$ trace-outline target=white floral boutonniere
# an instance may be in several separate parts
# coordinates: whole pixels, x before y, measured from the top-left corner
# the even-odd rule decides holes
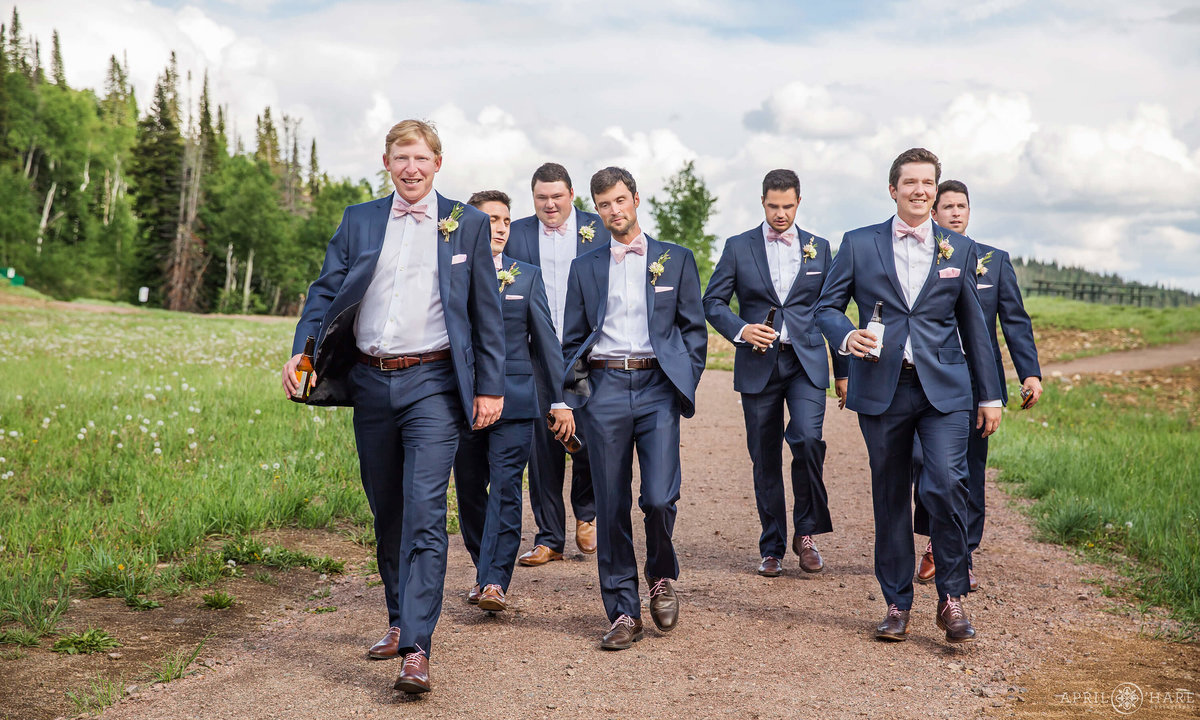
[[[664,251],[655,261],[649,264],[648,269],[651,276],[651,284],[655,285],[657,281],[665,269],[664,263],[670,258],[669,251]]]
[[[802,257],[802,264],[811,259],[815,259],[817,256],[817,250],[815,244],[815,237],[811,235],[809,241],[801,247]]]
[[[506,270],[502,269],[497,271],[497,278],[499,282],[499,291],[503,291],[508,286],[513,284],[517,276],[521,274],[516,262],[513,262],[511,266]]]
[[[595,221],[591,221],[588,225],[579,228],[578,233],[579,235],[585,243],[593,240],[595,236]]]
[[[949,241],[949,237],[944,235],[935,235],[935,239],[937,252],[937,260],[936,264],[940,265],[941,259],[949,260],[952,256],[954,251]]]
[[[459,221],[463,212],[463,205],[456,203],[449,216],[438,221],[438,230],[444,235],[444,242],[449,242],[449,235],[459,228]]]
[[[992,258],[994,251],[990,251],[985,255],[977,260],[976,275],[981,276],[988,273],[988,269],[985,264]]]

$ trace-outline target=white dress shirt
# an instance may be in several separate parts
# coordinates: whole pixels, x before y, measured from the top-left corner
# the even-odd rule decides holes
[[[438,283],[438,244],[442,239],[437,231],[438,205],[436,193],[431,189],[427,195],[412,205],[426,205],[426,217],[418,223],[412,214],[395,219],[390,208],[382,249],[355,321],[356,344],[360,351],[375,356],[416,354],[450,348]]]
[[[619,264],[610,253],[606,311],[599,338],[589,354],[589,359],[620,359],[628,357],[654,357],[654,351],[650,342],[646,298],[646,287],[648,280],[648,261],[646,256],[627,252]],[[621,244],[614,238],[610,242],[613,247]]]
[[[563,333],[563,322],[570,265],[576,256],[577,244],[577,215],[573,207],[561,227],[566,231],[561,235],[553,231],[547,234],[548,228],[539,220],[537,224],[540,267],[548,298],[555,331],[561,344]]]
[[[781,234],[793,233],[792,243],[790,247],[781,242],[774,242],[767,240],[767,231],[772,228],[765,220],[760,227],[772,283],[781,304],[785,303],[802,265],[799,231],[794,224]],[[790,344],[791,339],[781,313],[777,312],[774,328],[778,335],[778,341],[782,344]],[[735,342],[744,342],[741,335],[747,325],[744,325],[734,339]]]

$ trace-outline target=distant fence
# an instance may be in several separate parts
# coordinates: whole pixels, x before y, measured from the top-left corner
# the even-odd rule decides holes
[[[1040,280],[1035,280],[1025,288],[1026,294],[1055,296],[1096,303],[1156,307],[1168,307],[1191,306],[1197,304],[1197,298],[1188,294],[1139,285],[1090,282],[1075,282]]]

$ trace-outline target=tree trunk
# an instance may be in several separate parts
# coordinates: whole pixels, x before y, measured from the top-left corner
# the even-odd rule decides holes
[[[85,167],[83,173],[83,181],[79,189],[79,192],[84,192],[90,183],[90,146],[89,149],[89,156],[85,163]]]
[[[104,190],[102,200],[102,222],[105,227],[109,226],[111,206],[110,197],[112,185],[112,179],[110,171],[106,169],[104,179]]]
[[[36,254],[40,256],[42,249],[44,233],[48,223],[54,195],[57,188],[57,181],[52,183],[45,200],[37,238],[36,249]]]
[[[244,279],[242,309],[242,313],[246,314],[248,310],[250,295],[250,286],[252,278],[254,254],[254,249],[250,248],[248,255],[245,278]]]

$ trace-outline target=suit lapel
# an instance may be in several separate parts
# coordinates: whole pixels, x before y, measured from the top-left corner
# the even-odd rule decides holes
[[[893,247],[891,228],[891,220],[877,227],[875,241],[881,260],[883,268],[895,291],[901,304],[907,308],[908,304],[905,295],[898,279]]]
[[[924,283],[914,302],[910,310],[914,310],[926,296],[931,288],[938,269],[938,259],[939,251],[937,243],[937,236],[943,234],[943,229],[936,224],[932,224],[931,235],[927,242],[933,243],[934,257],[930,263],[930,268]]]
[[[522,229],[522,241],[526,244],[528,251],[525,257],[529,257],[532,264],[541,267],[540,256],[540,221],[534,215],[533,222]]]
[[[593,256],[593,265],[594,281],[591,289],[598,294],[597,303],[597,310],[595,326],[597,330],[603,328],[606,315],[607,303],[609,292],[609,273],[611,253],[598,253]]]
[[[750,247],[750,253],[759,271],[765,286],[774,299],[776,307],[782,304],[771,278],[769,263],[767,259],[765,246],[766,242],[761,226],[757,229],[749,232],[748,243]]]
[[[461,231],[461,227],[450,234],[448,243],[439,230],[435,231],[437,254],[439,294],[444,306],[448,306],[450,299],[450,273],[452,262],[453,248],[460,244],[456,241]],[[454,203],[437,193],[437,205],[438,209],[436,217],[432,219],[435,223],[450,216]]]

